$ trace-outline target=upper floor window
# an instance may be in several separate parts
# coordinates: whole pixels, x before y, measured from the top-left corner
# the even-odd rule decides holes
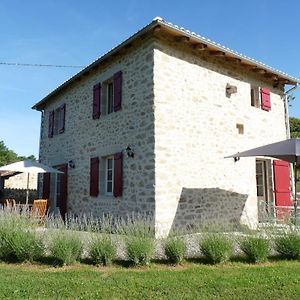
[[[259,87],[257,87],[251,86],[251,106],[259,108],[260,106],[260,102]]]
[[[122,72],[120,71],[113,75],[113,77],[101,83],[94,85],[93,90],[93,119],[98,119],[102,113],[103,115],[115,112],[121,109],[122,97]]]
[[[114,110],[114,84],[112,80],[109,80],[103,84],[103,93],[102,110],[104,114],[109,114],[113,112]]]
[[[48,129],[48,137],[51,138],[55,135],[62,133],[65,131],[65,120],[66,106],[67,105],[63,104],[58,108],[49,112]]]
[[[251,87],[251,106],[259,108],[266,111],[270,111],[271,109],[270,90],[267,88],[252,86]]]

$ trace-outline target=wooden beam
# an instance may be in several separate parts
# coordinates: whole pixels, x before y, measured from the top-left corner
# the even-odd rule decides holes
[[[157,26],[153,28],[153,33],[157,33],[161,31],[161,25],[157,25]]]
[[[207,49],[207,45],[203,43],[197,43],[199,44],[195,44],[193,47],[194,49],[198,51],[202,51]]]
[[[241,62],[241,59],[236,57],[226,56],[226,59],[228,62],[239,63]]]
[[[209,51],[209,55],[214,56],[225,56],[225,52],[216,50],[211,50],[213,51]]]
[[[264,74],[268,72],[264,69],[262,69],[258,67],[253,67],[251,70],[255,72],[260,74]]]
[[[248,69],[252,69],[253,67],[254,66],[246,63],[244,63],[242,61],[241,65],[242,67]]]
[[[278,81],[278,76],[274,74],[267,72],[263,75],[267,78],[269,78],[274,81]]]
[[[190,40],[190,38],[186,36],[178,36],[180,37],[176,37],[175,40],[177,42],[184,43],[188,43]]]

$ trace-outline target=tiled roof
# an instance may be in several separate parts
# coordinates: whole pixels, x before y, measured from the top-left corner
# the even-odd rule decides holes
[[[288,81],[292,84],[296,85],[300,83],[300,79],[296,78],[256,60],[235,51],[211,40],[201,36],[182,27],[178,26],[166,21],[160,17],[155,17],[152,21],[132,35],[130,37],[95,60],[90,64],[73,76],[64,82],[52,91],[45,97],[31,108],[36,109],[42,109],[47,101],[52,97],[62,90],[68,85],[87,72],[91,69],[99,64],[106,59],[111,55],[119,51],[120,49],[129,44],[139,36],[145,33],[159,25],[163,28],[169,29],[174,31],[177,35],[180,34],[188,37],[193,39],[197,42],[205,44],[209,47],[223,52],[231,56],[232,57],[240,59],[244,62],[253,65],[253,67],[261,68]]]

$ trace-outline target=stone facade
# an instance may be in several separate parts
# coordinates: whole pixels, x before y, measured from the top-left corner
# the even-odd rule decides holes
[[[244,158],[237,162],[223,158],[228,155],[265,144],[286,139],[285,112],[281,89],[274,89],[269,81],[244,70],[219,58],[211,58],[204,54],[195,53],[186,46],[181,46],[166,39],[160,39],[155,43],[154,58],[155,151],[156,163],[155,167],[156,189],[155,193],[156,205],[157,234],[166,234],[173,226],[182,227],[194,222],[216,221],[234,223],[240,222],[255,228],[258,219],[255,170],[255,158]],[[250,90],[251,84],[270,88],[271,92],[272,109],[268,112],[251,106]],[[237,87],[237,92],[229,97],[225,93],[227,83]],[[244,125],[244,134],[238,134],[237,124]]]
[[[135,212],[154,214],[155,205],[154,192],[155,185],[154,164],[154,121],[153,98],[153,43],[148,40],[115,59],[107,63],[67,89],[56,98],[51,101],[44,111],[41,139],[40,154],[40,159],[43,163],[53,166],[64,164],[71,160],[75,163],[75,169],[68,169],[68,201],[67,205],[68,211],[77,214],[92,212],[95,216],[110,213],[116,215],[125,215]],[[123,197],[104,196],[100,187],[100,195],[96,197],[90,197],[90,157],[104,157],[124,150],[129,144],[133,147],[135,154],[134,159],[124,155],[123,162]],[[97,120],[93,120],[92,113],[93,85],[107,80],[120,70],[123,74],[122,95],[122,110],[107,115],[103,115]],[[59,107],[62,103],[66,104],[65,132],[48,139],[48,115],[50,111]],[[50,196],[52,199],[54,194],[50,192]],[[53,199],[49,200],[53,205]]]
[[[253,228],[257,225],[258,215],[254,158],[246,158],[236,162],[231,159],[224,159],[225,156],[257,146],[286,138],[285,111],[281,88],[274,88],[269,80],[260,75],[248,72],[237,65],[194,51],[189,47],[162,36],[142,39],[124,52],[101,64],[85,76],[67,86],[46,104],[42,118],[40,157],[41,162],[53,166],[65,164],[72,159],[76,167],[68,170],[68,211],[78,214],[83,213],[125,215],[134,212],[154,214],[157,235],[164,235],[174,228],[187,226],[194,222],[206,222],[216,220],[232,223],[244,223]],[[90,158],[107,156],[125,149],[129,145],[133,146],[135,158],[124,156],[123,167],[123,197],[105,196],[101,191],[98,197],[89,197]],[[92,120],[92,97],[93,85],[108,79],[119,70],[123,71],[122,99],[122,110],[108,115],[101,116],[99,120]],[[65,132],[48,139],[48,111],[58,108],[62,103],[66,104]],[[268,87],[271,91],[272,110],[268,112],[251,106],[250,87],[252,85]],[[228,83],[237,87],[237,93],[230,96],[226,95],[226,87]],[[245,133],[239,134],[237,124],[243,125]],[[50,196],[55,197],[51,191]]]
[[[27,180],[28,176],[26,173],[22,173],[17,175],[9,177],[8,179],[5,179],[4,183],[4,187],[8,189],[27,189]],[[29,174],[29,189],[36,190],[37,188],[37,181],[38,177],[37,174]]]

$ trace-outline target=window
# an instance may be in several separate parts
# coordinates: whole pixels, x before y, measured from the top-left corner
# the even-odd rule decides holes
[[[105,171],[106,174],[105,179],[105,194],[108,195],[113,195],[113,183],[114,173],[113,175],[114,167],[114,158],[111,156],[105,159],[106,166]]]
[[[260,102],[259,87],[257,87],[251,86],[251,106],[259,108],[261,106]]]
[[[92,115],[93,119],[99,119],[101,115],[106,115],[121,110],[122,106],[122,72],[120,71],[115,73],[112,77],[105,81],[94,85],[93,88],[93,111]]]
[[[251,86],[251,106],[258,108],[261,108],[262,110],[269,111],[271,110],[271,106],[270,91],[268,88],[262,87],[260,88],[255,86]]]
[[[53,133],[54,135],[58,135],[59,133],[59,128],[61,116],[61,112],[60,108],[56,108],[58,109],[54,110],[54,120]]]
[[[113,112],[114,108],[114,97],[113,82],[111,81],[112,82],[108,82],[106,86],[106,114],[109,114]]]
[[[110,154],[111,155],[101,157],[100,162],[100,195],[107,196],[121,197],[123,188],[123,173],[122,152],[118,152],[120,153]]]
[[[236,126],[238,133],[239,134],[243,135],[244,133],[244,125],[242,124],[238,124],[237,122]]]
[[[65,118],[66,106],[67,105],[63,104],[58,108],[56,108],[56,109],[49,112],[48,127],[48,137],[52,139],[53,135],[57,135],[64,132],[65,128]]]

